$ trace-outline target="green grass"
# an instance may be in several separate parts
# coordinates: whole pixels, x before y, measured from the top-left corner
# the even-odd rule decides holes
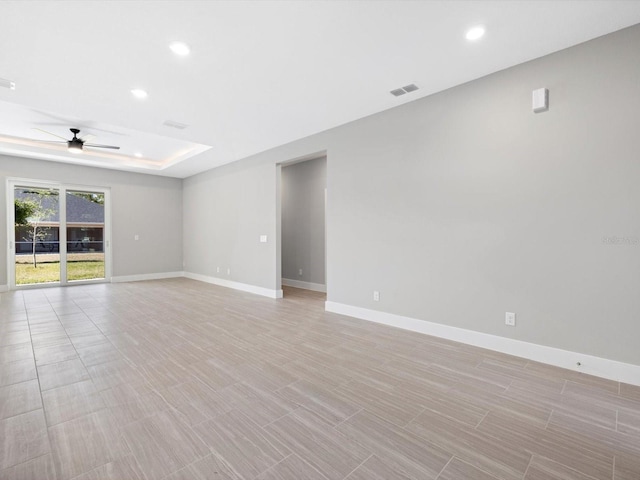
[[[35,269],[32,264],[16,264],[16,284],[21,285],[56,282],[60,282],[60,266],[59,262],[40,263]],[[67,262],[67,273],[68,281],[105,278],[104,261],[79,261],[77,262]]]

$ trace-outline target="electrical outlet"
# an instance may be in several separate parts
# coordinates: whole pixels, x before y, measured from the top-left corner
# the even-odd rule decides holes
[[[231,269],[229,267],[227,270],[227,274],[229,277],[231,273]]]
[[[373,300],[377,302],[378,301],[380,300],[380,292],[378,291],[374,291],[373,294]]]
[[[137,234],[134,235],[134,240],[137,241],[139,240],[139,235]]]
[[[506,312],[505,315],[505,325],[510,326],[515,326],[516,324],[516,314],[512,312]]]
[[[298,272],[299,276],[301,276],[303,275],[303,270],[301,269],[299,269],[299,274]]]
[[[219,273],[220,273],[220,269],[219,265],[216,269],[216,272]]]
[[[262,243],[266,243],[267,241],[267,235],[260,235],[260,242]]]

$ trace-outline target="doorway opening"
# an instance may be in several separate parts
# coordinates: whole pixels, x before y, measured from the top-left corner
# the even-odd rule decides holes
[[[281,165],[280,190],[280,205],[281,283],[285,297],[305,294],[293,289],[300,289],[315,292],[315,296],[326,296],[326,206],[327,196],[326,173],[327,157],[323,155]]]
[[[9,231],[13,232],[13,239],[10,243],[8,263],[10,288],[14,289],[55,285],[62,286],[80,283],[106,282],[110,277],[109,230],[109,189],[94,187],[80,187],[17,180],[9,182],[9,194],[11,198],[8,204]]]

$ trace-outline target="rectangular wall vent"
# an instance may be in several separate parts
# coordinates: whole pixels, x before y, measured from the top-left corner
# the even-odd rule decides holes
[[[403,88],[404,91],[408,93],[418,90],[418,88],[415,84],[411,84],[404,87]]]
[[[401,88],[393,90],[390,93],[395,96],[400,96],[406,94],[406,92]]]

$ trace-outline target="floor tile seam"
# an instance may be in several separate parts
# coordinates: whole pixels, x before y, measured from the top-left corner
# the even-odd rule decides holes
[[[73,417],[58,423],[49,424],[49,420],[46,414],[46,407],[45,410],[45,420],[48,428],[50,428],[64,424],[68,422],[77,420],[84,417],[105,411],[109,412],[109,407],[105,405],[105,406],[93,411],[79,415]],[[83,381],[74,382],[70,384],[64,385],[51,389],[45,391],[44,393],[67,387],[86,381],[88,380],[81,380]],[[96,392],[93,392],[99,394],[102,392]],[[101,400],[104,403],[101,396],[100,395]]]
[[[28,320],[28,313],[27,315],[27,319],[29,327],[29,334],[31,347],[33,358],[33,363],[36,374],[36,378],[38,383],[38,389],[40,397],[42,415],[44,419],[44,426],[47,438],[48,448],[48,452],[51,456],[52,461],[54,469],[56,472],[56,476],[59,476],[55,465],[53,449],[53,444],[52,440],[47,423],[47,419],[45,411],[45,405],[43,396],[43,392],[40,379],[40,374],[37,367],[36,360],[35,351],[33,345],[31,330],[31,324]],[[24,304],[26,311],[26,301],[24,298],[24,294],[21,294]]]
[[[119,427],[117,426],[119,437],[125,444],[128,452],[131,456],[135,459],[139,466],[141,465],[136,454],[129,441],[129,440],[125,434],[124,429],[126,427]],[[151,439],[154,445],[157,451],[159,446],[155,439],[151,434]],[[194,433],[203,444],[210,450],[206,443],[201,439],[199,435],[194,431]],[[126,425],[127,426],[131,425],[144,419],[137,419],[136,422],[132,422]],[[149,433],[148,429],[143,425],[144,430]],[[176,472],[175,471],[168,474],[170,475]],[[146,475],[143,470],[143,474],[146,478]],[[144,417],[145,419],[150,417]]]
[[[575,468],[545,456],[540,454],[532,453],[532,457],[544,458],[554,463],[558,464],[567,469],[591,480],[601,480],[596,477],[594,477],[588,473]],[[612,470],[616,467],[612,460]],[[615,460],[615,457],[612,458]]]
[[[526,451],[537,457],[546,459],[558,464],[565,468],[577,473],[583,477],[593,480],[602,480],[602,477],[594,477],[588,473],[586,469],[582,470],[568,465],[559,460],[551,458],[545,454],[537,452],[527,448]],[[615,453],[603,451],[601,450],[597,451],[589,447],[578,451],[588,457],[590,453],[599,456],[606,458],[595,459],[597,463],[610,462],[613,469],[613,464]]]
[[[97,390],[97,387],[94,382],[93,377],[90,373],[89,369],[82,359],[75,344],[72,342],[70,337],[67,331],[65,326],[61,323],[69,342],[72,346],[77,358],[80,362],[87,373],[88,376],[94,386]],[[82,382],[82,381],[75,382],[50,389],[48,390],[54,390],[54,389]],[[54,365],[63,362],[57,362],[47,365]],[[34,352],[34,361],[35,359],[35,350]],[[44,401],[43,403],[43,409],[44,407]],[[36,368],[37,370],[37,363]],[[65,422],[60,422],[63,423]]]
[[[532,371],[527,369],[527,366],[532,362],[528,362],[521,370],[521,371],[531,377],[532,380],[551,381],[563,382],[563,383],[567,381],[567,379],[558,377],[551,374],[547,374],[544,372]],[[515,377],[514,380],[527,381],[525,378]],[[488,372],[493,370],[487,369]],[[508,354],[504,354],[504,355],[512,356]]]
[[[298,380],[278,389],[273,391],[272,393],[276,394],[279,398],[285,401],[288,401],[286,397],[280,392],[284,389],[289,387],[294,384],[306,380],[302,379],[298,379]],[[337,423],[334,427],[342,423],[356,414],[364,408],[360,406],[351,401],[347,401],[341,397],[337,399],[352,406],[360,408],[359,410]],[[308,408],[307,403],[309,402],[301,403],[297,402],[299,401],[291,401],[300,407],[303,407],[307,410],[313,412]],[[328,393],[333,393],[333,390],[328,390]],[[323,389],[319,389],[324,393],[325,393]],[[307,397],[309,395],[304,395]]]
[[[360,413],[366,411],[366,408],[359,405],[357,406],[360,406],[360,409],[354,413],[350,415],[335,425],[332,426],[332,428],[341,433],[338,427],[341,426]]]
[[[548,418],[545,424],[544,429],[544,430],[548,430],[548,428],[549,426],[554,413],[555,413],[556,410],[552,408]]]
[[[72,477],[66,480],[75,480],[87,474],[97,470],[102,467],[106,465],[115,461],[116,460],[110,460],[110,461],[92,468]],[[132,479],[128,479],[126,480],[130,480]]]
[[[603,424],[607,422],[601,422],[588,416],[589,412],[583,412],[586,414],[584,415],[575,414],[567,408],[563,411],[559,409],[555,409],[556,413],[564,417],[568,417],[582,424],[585,424],[608,431],[614,433],[619,433],[624,435],[624,433],[618,430],[618,409],[612,411],[616,414],[615,415],[614,425],[613,428]]]
[[[409,424],[404,427],[398,425],[384,418],[373,412],[367,410],[363,407],[361,410],[334,427],[338,432],[345,436],[338,428],[348,420],[361,412],[365,412],[374,417],[381,422],[390,424],[394,428],[399,430],[407,435],[415,437],[421,441],[424,447],[436,448],[448,454],[446,446],[442,445],[435,440],[421,435],[406,428]],[[365,444],[360,442],[356,439],[352,439],[364,449],[369,450],[369,447]],[[413,462],[414,461],[406,457],[404,453],[399,453],[401,456],[406,458]]]
[[[632,440],[636,439],[634,435],[627,434],[622,432],[618,432],[612,429],[597,425],[590,422],[586,422],[576,418],[576,421],[595,428],[602,433],[601,438],[595,438],[590,434],[579,430],[575,430],[572,426],[559,424],[549,425],[549,430],[551,433],[555,432],[561,435],[568,435],[580,438],[585,438],[600,444],[605,448],[614,451],[620,451],[614,444],[623,443],[622,440],[627,440],[630,435]],[[632,448],[637,451],[640,459],[640,446],[633,445]],[[589,447],[589,451],[593,451],[593,448]]]
[[[616,465],[616,455],[614,455],[612,465],[612,480],[615,480]]]
[[[28,463],[49,455],[52,457],[52,463],[53,461],[53,455],[51,451],[48,452],[26,460],[17,464],[9,466],[2,470],[0,470],[0,474],[4,471],[24,465]]]
[[[459,457],[454,454],[452,460],[454,459],[458,460],[458,461],[470,466],[475,469],[487,475],[493,479],[495,480],[499,480],[499,477],[479,466],[472,465],[471,463]],[[527,468],[528,469],[530,462],[531,464],[532,459],[530,459]],[[525,478],[526,474],[526,469],[525,472],[523,475],[523,479]],[[533,457],[533,454],[530,456]]]
[[[530,456],[530,458],[526,468],[522,476],[522,479],[525,480],[528,472],[530,468],[534,458],[534,454],[532,453]]]
[[[209,453],[224,463],[226,467],[230,469],[239,479],[243,478],[233,467],[225,458],[223,454],[222,454],[211,446],[201,434],[194,427],[189,427],[197,439],[208,449]],[[190,464],[185,466],[185,468],[194,463],[207,457],[208,455],[207,455],[196,460]],[[285,455],[278,449],[274,447],[277,452],[284,457]],[[211,419],[198,423],[199,426],[207,421],[211,421]],[[245,435],[241,435],[243,440],[247,438]],[[270,441],[268,445],[271,445]]]
[[[309,462],[305,462],[307,461],[304,462],[311,467],[316,472],[320,475],[323,479],[328,480],[328,477],[317,468],[316,467],[316,466]],[[295,452],[292,452],[290,456],[294,456],[304,461],[299,455]]]
[[[455,455],[451,455],[451,456],[449,459],[436,476],[434,480],[438,480],[442,474],[451,462],[452,462],[455,457],[456,459]]]
[[[428,407],[420,405],[421,409],[421,410],[408,421],[403,425],[400,428],[404,429],[421,415],[429,409]]]
[[[43,406],[36,408],[13,415],[8,416],[0,419],[0,422],[7,420],[26,414],[31,413],[38,410],[43,410],[43,415],[44,413],[44,406]],[[14,385],[18,385],[21,383],[25,383],[31,381],[33,381],[33,379],[25,382],[21,382],[17,384],[7,385],[10,386]],[[0,388],[4,388],[5,387],[0,387]],[[45,419],[46,421],[46,417],[45,415]]]
[[[174,471],[162,476],[159,480],[164,480],[169,478],[174,475],[182,472],[186,472],[190,467],[190,466],[203,459],[198,459]],[[208,456],[213,454],[210,453],[210,454],[202,458],[207,458]],[[134,454],[134,458],[138,464],[137,459]],[[140,480],[146,480],[146,476],[142,479],[138,479]],[[132,480],[130,479],[125,479],[128,480]],[[144,472],[142,472],[143,474],[144,476]]]
[[[348,480],[348,476],[349,477],[365,463],[371,458],[374,456],[374,453],[372,453],[364,460],[350,472],[344,477],[344,480]]]
[[[268,467],[260,472],[254,476],[254,478],[258,478],[259,476],[263,475],[271,470],[272,470],[287,459],[295,455],[291,452],[283,458],[275,463],[275,464]]]
[[[37,378],[38,377],[27,380],[24,380],[6,384],[1,386],[0,388],[2,388],[17,385],[21,383],[23,383],[27,381],[36,380]],[[4,365],[8,365],[12,363],[17,363],[26,360],[18,360],[18,361],[6,363],[1,365],[0,366],[1,367]],[[37,374],[37,366],[36,368],[36,376]],[[35,359],[34,361],[34,366],[35,364]]]
[[[209,454],[195,460],[177,469],[162,476],[159,480],[165,480],[180,472],[188,470],[192,466],[198,462],[210,456],[220,459],[221,457],[217,456],[205,443],[206,448],[209,449]],[[138,480],[146,480],[147,477],[141,467],[140,468],[144,477]],[[136,457],[132,452],[132,455],[138,466],[141,466]],[[235,471],[230,468],[230,466],[225,463],[226,466],[232,471],[234,475],[237,475]],[[120,480],[133,480],[131,479],[117,479]],[[237,479],[242,479],[239,475]]]
[[[298,405],[298,407],[294,409],[267,423],[268,424],[261,425],[257,423],[252,419],[257,426],[262,429],[265,429],[274,423],[288,416],[299,409],[305,407],[302,405]],[[244,415],[242,411],[235,407],[233,409],[226,413],[229,413],[233,411],[240,413]],[[307,410],[306,407],[305,410]]]
[[[482,423],[492,411],[493,410],[488,410],[473,428],[477,431]]]

